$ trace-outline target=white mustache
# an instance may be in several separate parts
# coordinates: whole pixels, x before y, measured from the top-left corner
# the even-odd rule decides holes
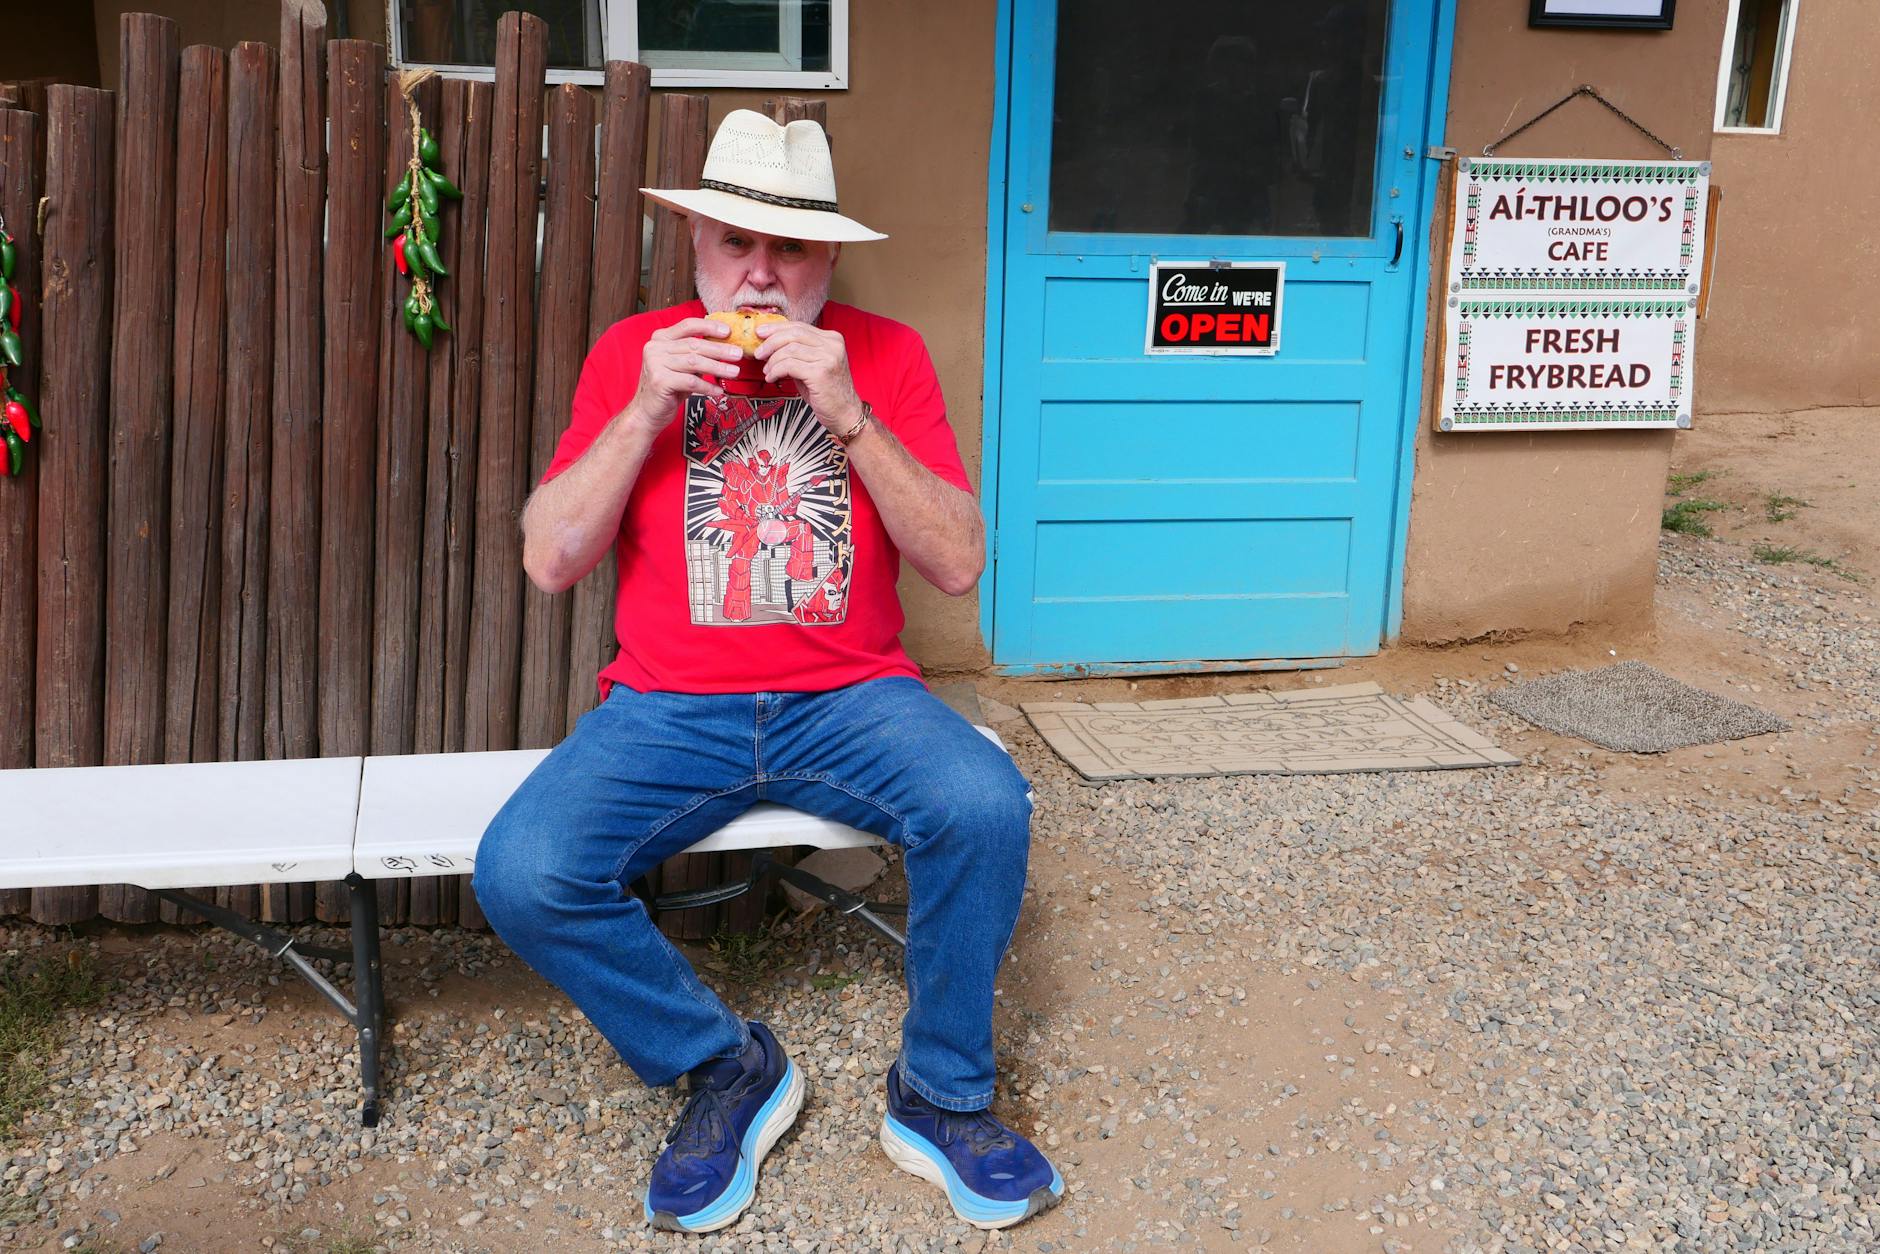
[[[746,285],[741,287],[728,303],[729,307],[734,308],[747,305],[756,306],[775,306],[787,317],[793,316],[789,299],[782,288],[763,290]]]

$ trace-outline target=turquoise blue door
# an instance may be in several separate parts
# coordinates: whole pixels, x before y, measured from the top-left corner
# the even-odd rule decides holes
[[[1012,670],[1172,668],[1372,654],[1395,626],[1408,484],[1409,431],[1419,404],[1431,186],[1431,112],[1442,100],[1449,34],[1439,0],[1169,0],[1005,0],[1001,115],[995,128],[989,297],[987,451],[994,538],[986,618],[995,664]],[[1284,263],[1279,353],[1271,356],[1151,356],[1144,351],[1153,261]]]

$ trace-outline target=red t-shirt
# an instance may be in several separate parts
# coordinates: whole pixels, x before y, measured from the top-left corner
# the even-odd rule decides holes
[[[921,676],[897,639],[904,621],[896,590],[901,558],[846,454],[799,398],[774,394],[713,399],[692,396],[655,440],[627,502],[617,543],[616,657],[597,677],[603,700],[615,681],[641,691],[697,692],[822,691],[889,675]],[[830,301],[817,325],[843,334],[856,391],[916,459],[945,481],[971,492],[929,354],[917,331],[895,321]],[[624,319],[605,332],[587,357],[574,398],[571,421],[541,482],[550,481],[574,463],[635,394],[644,346],[652,332],[706,312],[697,301]]]

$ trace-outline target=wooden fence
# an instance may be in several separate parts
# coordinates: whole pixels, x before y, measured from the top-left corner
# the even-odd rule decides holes
[[[427,353],[399,322],[405,283],[394,278],[382,229],[384,197],[411,152],[407,106],[379,44],[326,38],[319,0],[284,0],[280,46],[179,47],[175,23],[146,13],[122,16],[117,92],[57,84],[0,85],[0,212],[16,243],[27,363],[15,372],[42,414],[23,475],[0,483],[0,769],[548,747],[594,704],[594,675],[613,651],[613,558],[565,596],[541,595],[523,577],[517,516],[565,426],[582,359],[602,330],[640,307],[642,178],[656,121],[658,177],[671,186],[697,180],[706,144],[707,99],[669,93],[653,103],[645,66],[610,61],[600,96],[572,84],[545,90],[546,26],[514,11],[498,21],[495,82],[429,79],[414,96],[463,199],[443,212],[441,305],[454,327]],[[0,911],[46,922],[179,920],[173,907],[123,886],[0,891]],[[389,923],[484,925],[466,877],[380,881],[380,912]],[[270,922],[345,921],[343,884],[215,888],[214,901]],[[648,308],[691,296],[690,240],[678,216],[655,207]],[[677,936],[751,924],[759,902],[730,911],[689,911],[664,922]],[[664,887],[686,887],[737,872],[734,854],[669,863]],[[776,116],[824,118],[820,102],[783,100]]]

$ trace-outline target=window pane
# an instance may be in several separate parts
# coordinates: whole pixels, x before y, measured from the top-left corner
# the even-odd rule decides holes
[[[601,0],[399,0],[404,54],[408,61],[489,66],[494,62],[497,21],[503,12],[514,10],[531,13],[543,19],[548,28],[548,67],[553,68],[602,68],[605,59],[600,19]]]
[[[829,32],[831,16],[830,0],[638,0],[640,58],[650,66],[725,69],[768,69],[784,71],[828,71],[830,67]]]
[[[1387,9],[1385,0],[1293,0],[1255,4],[1239,0],[1068,0],[1059,7],[1049,226],[1052,230],[1157,234],[1362,236],[1371,234],[1372,194]]]
[[[1774,104],[1778,96],[1784,67],[1780,62],[1789,14],[1788,0],[1738,0],[1736,41],[1732,58],[1730,87],[1724,124],[1732,126],[1769,127],[1774,126]]]

